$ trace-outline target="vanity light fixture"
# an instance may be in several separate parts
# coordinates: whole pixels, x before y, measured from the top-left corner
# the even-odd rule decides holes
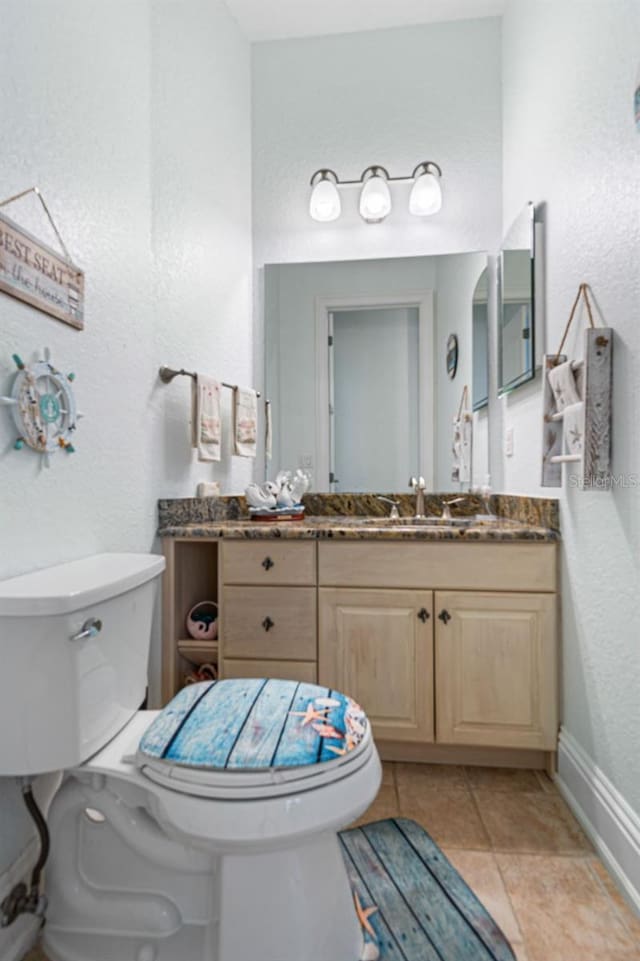
[[[311,180],[312,191],[309,210],[312,218],[319,222],[330,222],[337,219],[341,212],[341,201],[337,187],[338,179],[335,173],[329,169],[319,169],[313,176]]]
[[[414,182],[409,199],[409,210],[412,215],[419,216],[429,216],[438,212],[442,205],[442,194],[440,184],[442,173],[441,168],[435,162],[423,162],[416,167],[412,175]]]
[[[359,180],[341,181],[333,170],[323,167],[314,173],[310,182],[312,190],[309,207],[310,217],[319,222],[330,222],[339,218],[341,211],[340,189],[350,187],[360,187],[359,208],[360,216],[368,223],[381,223],[392,210],[391,183],[411,183],[412,187],[409,202],[409,212],[415,216],[429,216],[438,212],[443,204],[440,182],[442,171],[439,165],[432,161],[426,161],[417,165],[410,177],[391,177],[386,169],[380,165],[373,165],[366,168]]]
[[[361,177],[362,188],[359,200],[359,214],[368,223],[380,223],[388,216],[392,208],[391,193],[388,185],[389,175],[384,167],[375,165],[367,168],[363,173]]]

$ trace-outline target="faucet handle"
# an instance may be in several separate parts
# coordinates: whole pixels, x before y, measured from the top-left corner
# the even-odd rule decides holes
[[[399,502],[385,496],[377,495],[377,499],[384,502],[388,503],[392,505],[389,517],[394,520],[399,519]]]

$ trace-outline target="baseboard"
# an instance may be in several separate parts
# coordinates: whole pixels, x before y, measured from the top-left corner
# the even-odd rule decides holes
[[[604,774],[594,763],[570,733],[562,728],[559,740],[557,786],[631,906],[640,916],[640,818]]]

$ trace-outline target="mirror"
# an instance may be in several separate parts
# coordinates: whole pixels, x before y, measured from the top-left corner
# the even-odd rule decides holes
[[[472,338],[473,360],[472,383],[472,408],[474,412],[480,410],[488,406],[489,388],[489,279],[488,268],[484,268],[478,280],[473,294],[472,307]]]
[[[465,482],[453,482],[453,421],[457,417],[465,384],[471,401],[475,367],[486,366],[486,342],[474,344],[473,300],[488,257],[482,252],[428,257],[270,265],[264,267],[265,334],[265,393],[271,402],[273,455],[267,471],[273,475],[281,468],[310,470],[314,490],[406,492],[410,475],[423,475],[429,491],[457,491],[469,489],[477,465],[476,483],[487,473],[488,435],[485,412],[472,416],[484,418],[477,445],[474,431],[472,466],[459,474]],[[457,337],[458,355],[456,377],[449,377],[447,347],[451,334]]]
[[[535,257],[534,242],[534,204],[527,204],[508,232],[500,251],[500,302],[498,332],[498,391],[501,396],[535,378],[535,315],[534,276]]]

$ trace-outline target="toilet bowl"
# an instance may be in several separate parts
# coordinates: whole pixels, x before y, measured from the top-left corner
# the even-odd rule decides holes
[[[44,643],[57,684],[27,682],[21,692],[0,681],[0,695],[21,703],[26,725],[13,738],[0,731],[0,775],[23,775],[64,768],[66,774],[50,808],[51,855],[46,874],[47,912],[43,946],[53,961],[357,961],[364,943],[336,834],[364,812],[377,793],[382,770],[366,716],[346,695],[316,685],[268,679],[238,679],[193,685],[181,691],[161,713],[137,710],[143,697],[155,582],[163,566],[162,558],[146,555],[104,555],[0,583],[0,621],[3,659],[18,661]]]

